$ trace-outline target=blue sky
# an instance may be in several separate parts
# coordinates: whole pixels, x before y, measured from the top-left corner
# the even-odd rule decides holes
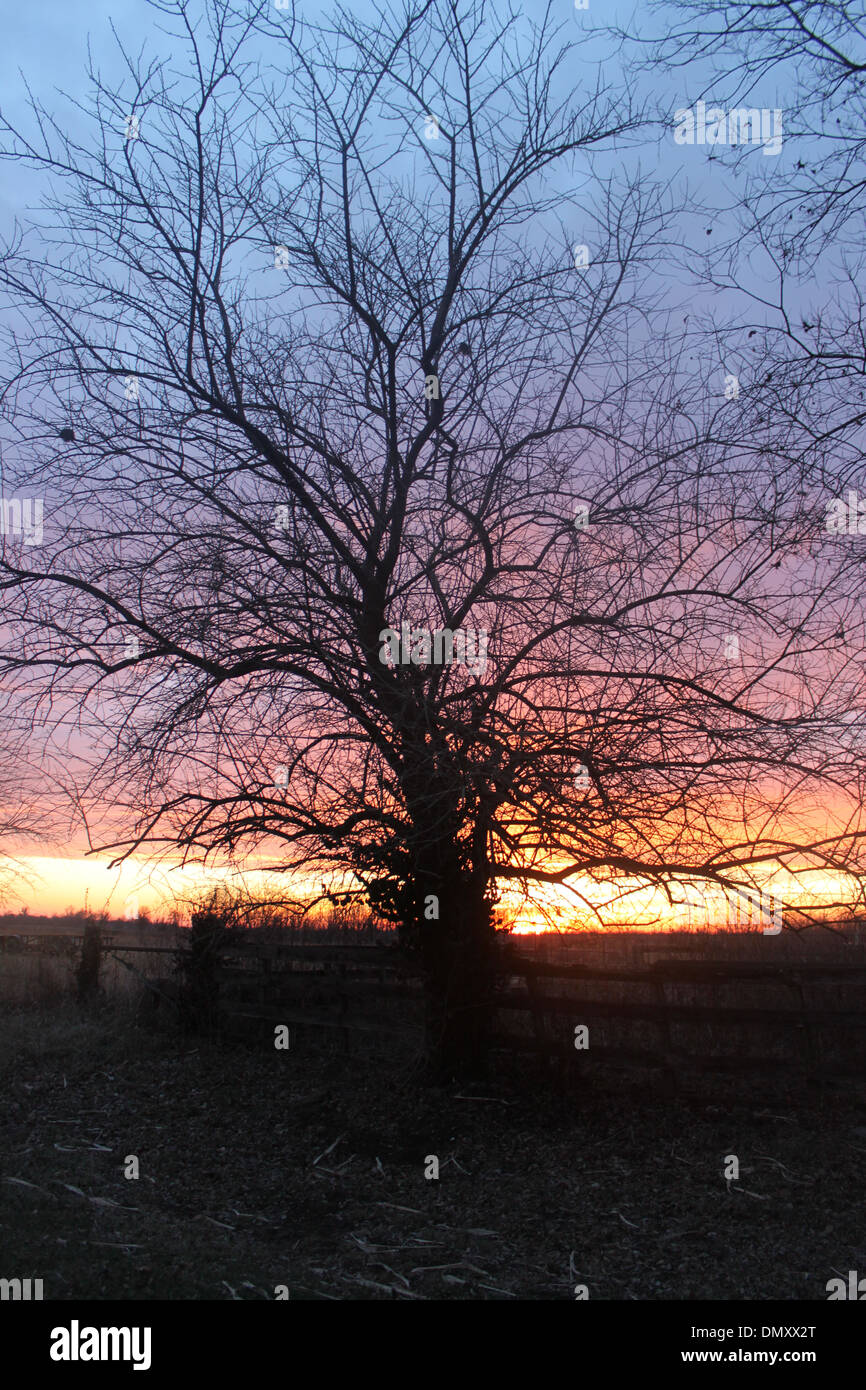
[[[129,51],[137,52],[144,43],[152,54],[172,54],[170,42],[155,30],[156,14],[141,0],[72,0],[47,0],[38,8],[19,6],[5,15],[4,42],[0,51],[0,87],[3,115],[14,125],[30,129],[24,78],[39,101],[62,116],[72,135],[80,118],[54,92],[60,87],[74,99],[86,92],[88,52],[109,83],[123,72],[111,24]],[[624,155],[629,164],[639,160],[653,177],[672,178],[723,203],[734,181],[722,159],[710,163],[707,148],[675,145],[672,124],[664,133],[659,146],[649,132],[645,146]],[[672,119],[675,108],[691,104],[705,91],[709,73],[694,67],[663,77],[641,76],[638,86],[658,115]],[[13,219],[37,202],[41,178],[19,166],[7,166],[0,188],[0,239],[8,235]],[[581,30],[591,30],[595,22],[626,25],[635,8],[631,2],[610,6],[595,0],[591,12],[575,12],[570,0],[560,0],[563,19]],[[752,95],[750,104],[763,107],[779,106],[780,76],[775,76]],[[597,68],[588,60],[575,70],[575,87],[592,89]],[[785,145],[778,161],[765,160],[760,150],[752,152],[751,164],[785,163],[797,157],[795,148]],[[313,20],[321,18],[325,8],[317,3],[302,4],[301,11]],[[357,16],[375,15],[381,6],[369,3],[350,6]],[[589,42],[579,50],[579,59],[587,59],[599,49]],[[689,228],[702,238],[709,223],[703,218]],[[688,291],[670,279],[669,289],[674,300]],[[644,29],[652,21],[644,7],[637,8]],[[721,240],[726,229],[721,219],[713,228]],[[616,66],[612,63],[611,76],[616,79]],[[543,8],[535,3],[529,12]]]
[[[76,99],[86,92],[88,51],[107,80],[123,71],[111,26],[132,53],[144,44],[151,53],[170,54],[171,45],[156,27],[166,22],[141,0],[46,0],[38,6],[8,6],[4,15],[3,45],[0,49],[0,108],[12,125],[29,124],[24,78],[47,108],[65,112],[63,119],[73,125],[76,119],[56,93],[58,87]],[[561,8],[563,22],[588,36],[602,25],[620,25],[632,33],[638,24],[643,32],[664,32],[662,12],[625,0],[611,4],[593,0],[589,11],[575,11],[570,0],[557,0],[552,8],[555,16]],[[675,177],[686,174],[695,189],[703,188],[720,196],[720,161],[708,165],[707,150],[675,147],[671,128],[663,136],[660,150],[655,150],[651,138],[643,156],[655,173]],[[710,72],[698,64],[667,74],[637,77],[638,89],[661,117],[672,118],[674,110],[704,94]],[[5,177],[0,185],[0,228],[7,231],[13,213],[22,211],[35,196],[38,185],[28,172],[18,168],[13,178]],[[784,105],[792,90],[780,73],[769,78],[752,95],[753,104],[767,107]],[[597,42],[581,46],[577,88],[593,84],[597,70],[594,60],[602,48]],[[301,0],[298,11],[312,22],[321,19],[331,7],[313,0]],[[365,0],[349,7],[357,17],[375,16],[382,7]],[[544,6],[537,0],[526,7],[529,14],[542,14]],[[609,67],[610,76],[617,77],[617,59]],[[783,149],[781,161],[790,159],[790,150]]]

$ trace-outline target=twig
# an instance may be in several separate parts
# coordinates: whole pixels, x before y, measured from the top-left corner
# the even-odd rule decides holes
[[[383,1291],[394,1293],[412,1299],[417,1300],[421,1299],[421,1295],[416,1294],[407,1289],[403,1289],[396,1285],[387,1285],[366,1279],[359,1276],[347,1276],[354,1282],[366,1287]]]
[[[494,1230],[487,1228],[469,1228],[459,1227],[444,1223],[437,1223],[438,1228],[462,1232],[477,1236],[491,1236],[502,1239],[499,1233]]]
[[[345,1133],[342,1134],[320,1154],[313,1161],[313,1166],[317,1165],[321,1159],[328,1155],[339,1143],[345,1137]]]
[[[12,1184],[34,1190],[56,1201],[56,1196],[57,1195],[40,1186],[23,1179],[12,1177],[5,1177],[2,1181]]]
[[[772,1163],[780,1169],[789,1180],[800,1185],[813,1185],[813,1180],[805,1179],[801,1179],[790,1173],[784,1164],[770,1156],[757,1154],[756,1157],[763,1159]]]
[[[408,1290],[409,1286],[409,1282],[404,1275],[394,1270],[384,1262],[374,1262],[374,1267],[382,1267],[396,1278],[402,1280]]]
[[[139,1243],[125,1242],[89,1241],[88,1244],[95,1246],[99,1246],[111,1248],[128,1249],[141,1249],[145,1248],[143,1244]]]
[[[473,1102],[481,1102],[498,1103],[507,1106],[513,1106],[517,1102],[510,1102],[498,1097],[486,1097],[480,1096],[474,1097],[462,1095],[455,1095],[453,1099]]]

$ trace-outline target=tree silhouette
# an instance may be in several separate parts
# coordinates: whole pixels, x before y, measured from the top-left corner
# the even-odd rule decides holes
[[[804,825],[804,810],[850,787],[850,741],[827,738],[842,695],[835,685],[836,568],[801,575],[805,480],[822,456],[794,419],[772,422],[726,398],[715,352],[691,365],[659,284],[676,208],[672,194],[625,159],[643,124],[628,92],[572,82],[578,51],[544,18],[492,11],[480,0],[427,0],[365,22],[345,9],[327,26],[304,26],[295,12],[223,2],[155,5],[175,27],[171,62],[126,56],[129,78],[116,91],[94,73],[86,140],[36,103],[32,132],[7,130],[7,153],[60,183],[41,228],[24,230],[0,261],[11,310],[5,402],[15,479],[49,495],[44,545],[4,547],[5,675],[22,709],[37,708],[46,727],[84,726],[68,768],[82,806],[118,855],[140,848],[304,871],[366,898],[420,950],[428,986],[428,1063],[437,1078],[470,1072],[482,1064],[490,1001],[495,900],[504,887],[585,883],[675,885],[683,875],[736,884],[766,863],[841,869],[860,862],[859,823]],[[60,413],[76,444],[57,452]]]

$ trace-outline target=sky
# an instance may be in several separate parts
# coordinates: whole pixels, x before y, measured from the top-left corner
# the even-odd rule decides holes
[[[0,49],[0,88],[3,114],[14,123],[27,124],[25,80],[39,99],[50,107],[55,104],[54,88],[62,88],[74,98],[85,89],[87,53],[107,75],[116,71],[118,59],[111,31],[112,24],[126,45],[134,49],[152,37],[153,14],[137,0],[44,0],[40,6],[9,6],[4,16],[4,41]],[[155,868],[145,859],[137,859],[112,869],[107,855],[83,858],[84,843],[80,836],[54,847],[20,844],[17,854],[24,876],[16,881],[16,895],[34,911],[58,912],[87,905],[120,916],[134,916],[137,909],[160,913],[177,892],[182,897],[201,888],[208,877],[194,868],[168,877],[165,867]],[[697,188],[703,183],[718,195],[721,175],[717,165],[711,169],[704,149],[678,147],[671,138],[664,141],[657,157],[660,169],[674,179],[687,174]],[[0,222],[4,235],[9,235],[15,218],[36,201],[40,186],[35,176],[21,169],[15,179],[0,180]],[[688,105],[702,84],[702,73],[692,71],[672,76],[663,89],[645,89],[656,110],[672,114],[675,108]],[[603,21],[629,26],[633,12],[643,18],[641,7],[623,4],[603,6]],[[589,12],[577,10],[562,0],[563,14],[584,30],[591,30],[596,4],[593,0]],[[754,99],[756,105],[771,107],[779,102],[779,79],[775,76]],[[660,905],[654,900],[634,901],[624,910],[630,919],[642,913],[652,919]],[[569,914],[568,897],[555,895],[550,908],[551,914]],[[376,13],[375,4],[354,5],[352,9],[362,17]],[[63,109],[74,135],[76,117],[58,103],[57,110]],[[301,10],[319,18],[322,7],[315,5]],[[162,50],[165,44],[157,39],[153,47]],[[792,156],[783,148],[782,161]]]

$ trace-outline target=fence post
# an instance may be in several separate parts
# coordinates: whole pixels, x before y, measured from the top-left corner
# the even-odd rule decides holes
[[[213,912],[193,913],[191,920],[191,936],[189,954],[186,964],[186,1013],[189,1024],[194,1030],[207,1033],[215,1029],[217,1022],[219,985],[217,971],[225,934],[225,926],[221,917]]]
[[[91,1002],[98,994],[101,947],[101,937],[100,924],[88,921],[85,925],[80,961],[77,972],[77,990],[78,998],[81,1003]]]

